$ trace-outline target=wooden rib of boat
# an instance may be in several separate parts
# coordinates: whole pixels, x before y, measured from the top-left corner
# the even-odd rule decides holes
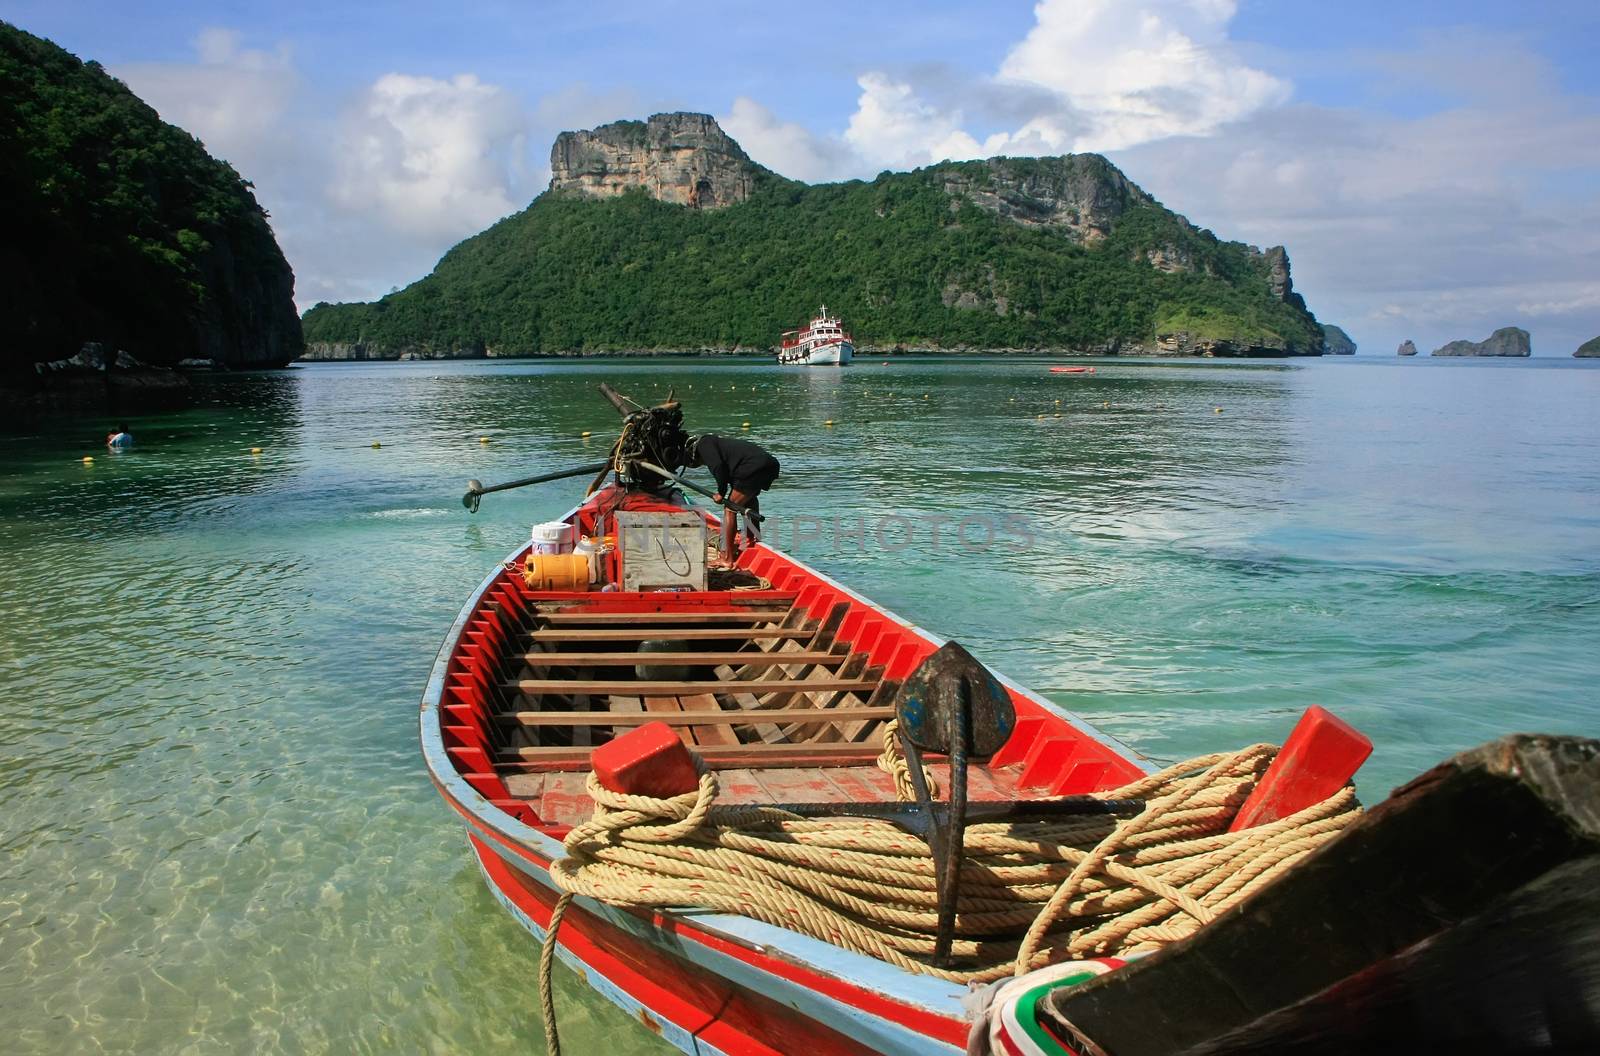
[[[444,642],[422,702],[421,733],[425,758],[439,792],[465,821],[471,846],[494,895],[541,940],[559,892],[546,872],[566,833],[593,811],[584,786],[591,748],[650,719],[669,722],[721,778],[723,803],[895,801],[893,780],[874,764],[899,682],[944,642],[787,555],[756,543],[738,553],[737,567],[771,582],[770,590],[540,592],[529,589],[515,567],[498,568],[471,596]],[[724,913],[628,911],[581,897],[566,911],[558,953],[599,991],[685,1053],[959,1053],[965,1045],[964,986],[909,972],[785,929]],[[998,755],[969,767],[968,793],[975,802],[1109,790],[1149,772],[1143,761],[1037,694],[1002,679],[1017,713],[1016,731]],[[566,516],[582,536],[603,535],[617,512],[668,512],[683,509],[670,499],[609,485]],[[670,652],[640,652],[645,643],[671,643]]]

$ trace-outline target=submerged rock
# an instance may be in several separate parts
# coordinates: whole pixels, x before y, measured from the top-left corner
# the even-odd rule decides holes
[[[1517,327],[1504,327],[1497,330],[1481,343],[1462,340],[1451,341],[1430,354],[1436,357],[1527,357],[1531,355],[1530,335],[1527,331]]]
[[[1402,356],[1414,356],[1418,354],[1418,349],[1412,340],[1406,338],[1397,349],[1397,355]]]

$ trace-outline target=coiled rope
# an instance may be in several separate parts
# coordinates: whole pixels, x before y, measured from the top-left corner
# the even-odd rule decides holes
[[[587,791],[597,805],[591,820],[571,830],[565,841],[566,857],[551,864],[551,878],[563,890],[540,963],[547,1035],[557,1053],[548,972],[560,912],[579,893],[616,906],[647,908],[692,907],[744,915],[884,960],[906,970],[958,982],[986,982],[1064,960],[1132,954],[1181,939],[1280,876],[1361,814],[1351,785],[1320,803],[1273,823],[1229,833],[1227,827],[1278,750],[1261,744],[1191,759],[1099,796],[1143,800],[1146,808],[1133,818],[1086,815],[973,824],[966,831],[953,954],[961,966],[943,969],[929,964],[938,923],[934,864],[927,844],[885,820],[851,817],[805,819],[771,807],[717,804],[718,778],[702,766],[697,790],[667,799],[615,794],[589,775]],[[885,738],[886,770],[899,754],[892,736]]]

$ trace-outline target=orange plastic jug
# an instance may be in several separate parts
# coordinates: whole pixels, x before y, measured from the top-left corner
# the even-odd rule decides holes
[[[530,553],[524,562],[524,579],[527,586],[536,591],[588,591],[590,587],[590,568],[588,555],[579,553],[553,554],[538,554]]]

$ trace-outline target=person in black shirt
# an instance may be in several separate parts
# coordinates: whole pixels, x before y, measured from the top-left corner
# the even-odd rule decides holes
[[[687,464],[691,467],[705,466],[716,481],[719,502],[724,497],[759,516],[759,492],[769,489],[780,473],[779,461],[762,447],[748,441],[706,434],[691,440],[687,450]],[[748,519],[745,529],[747,536],[755,537]]]

